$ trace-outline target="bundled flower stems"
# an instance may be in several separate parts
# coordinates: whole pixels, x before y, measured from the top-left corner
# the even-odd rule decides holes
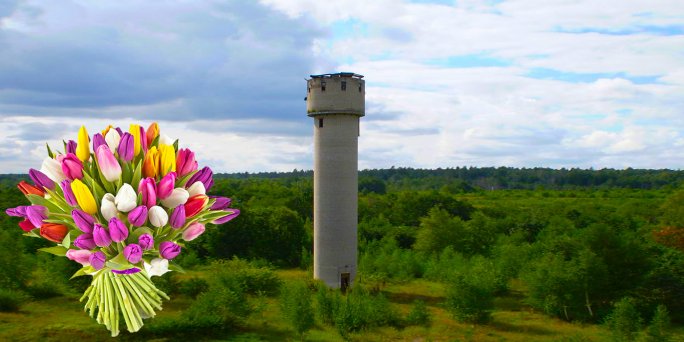
[[[48,239],[57,245],[40,250],[68,258],[84,266],[73,277],[91,275],[93,281],[81,298],[87,312],[115,336],[119,334],[120,323],[124,322],[129,332],[137,332],[143,325],[143,319],[154,317],[156,310],[162,310],[162,299],[170,299],[167,295],[155,287],[150,278],[180,268],[171,261],[181,253],[185,241],[191,241],[203,233],[207,224],[223,224],[239,215],[239,210],[230,208],[230,198],[206,195],[213,185],[213,174],[209,166],[199,169],[194,153],[188,149],[178,149],[178,142],[159,134],[158,124],[152,123],[147,130],[136,124],[130,125],[129,133],[110,126],[90,138],[84,126],[80,128],[77,141],[65,141],[63,152],[50,149],[39,170],[29,169],[29,175],[33,184],[23,181],[17,185],[32,205],[6,209],[8,215],[24,218],[19,224],[26,236]]]

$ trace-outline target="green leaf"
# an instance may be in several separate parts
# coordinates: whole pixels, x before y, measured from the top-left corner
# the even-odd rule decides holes
[[[78,270],[70,279],[70,280],[80,276],[88,275],[96,270],[91,266],[84,266],[84,267]]]
[[[49,157],[54,159],[54,154],[47,143],[46,144],[47,150]]]
[[[174,262],[169,262],[168,270],[175,271],[181,273],[185,273],[185,270],[179,265]]]
[[[68,249],[62,246],[55,246],[53,247],[49,247],[37,249],[40,251],[52,254],[58,256],[65,256]]]
[[[133,267],[128,261],[123,254],[124,253],[119,253],[117,256],[111,259],[106,262],[107,267],[108,267],[115,270],[124,270]]]
[[[141,172],[143,161],[141,160],[142,161],[138,162],[133,173],[132,179],[130,185],[135,189],[137,189],[139,183],[142,177]]]
[[[176,181],[176,187],[185,187],[185,186],[187,182],[194,174],[198,172],[199,171],[195,170],[182,177]]]
[[[140,236],[146,233],[152,235],[154,235],[152,229],[148,227],[140,227],[136,229],[129,235],[129,236],[127,240],[128,243],[138,243],[138,240]]]
[[[179,140],[177,139],[176,139],[173,144],[174,150],[177,154],[179,144]]]
[[[161,135],[157,135],[150,145],[149,147],[148,145],[148,149],[152,147],[152,146],[156,146],[158,147],[160,136]]]
[[[61,245],[62,246],[68,249],[70,247],[71,241],[70,233],[67,233],[62,242]]]
[[[121,166],[122,166],[122,172],[121,183],[126,183],[130,184],[133,174],[133,172],[131,168],[131,164],[127,162],[123,162]],[[120,184],[119,187],[120,188],[122,184]]]
[[[42,238],[41,236],[35,233],[35,231],[38,229],[33,229],[35,230],[32,230],[23,234],[25,236],[37,238]]]
[[[43,204],[47,201],[41,196],[40,196],[33,194],[27,194],[26,196],[29,201],[34,205],[45,205]]]

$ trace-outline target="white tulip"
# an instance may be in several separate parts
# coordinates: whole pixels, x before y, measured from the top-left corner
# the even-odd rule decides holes
[[[112,128],[111,127],[105,137],[105,140],[112,153],[116,152],[121,138],[117,130]]]
[[[162,205],[163,205],[167,208],[176,208],[178,205],[185,204],[190,196],[188,191],[183,188],[175,188],[170,195],[166,198],[161,200]]]
[[[197,181],[191,185],[187,190],[189,194],[190,197],[200,194],[205,194],[206,192],[204,185],[201,181]]]
[[[148,214],[148,218],[151,224],[156,227],[162,227],[166,225],[168,221],[168,215],[162,207],[158,206],[154,206],[149,209]]]
[[[101,204],[101,212],[105,220],[109,221],[112,217],[116,217],[118,213],[117,207],[115,203],[115,196],[110,193],[106,193],[102,199]]]
[[[57,183],[59,183],[68,178],[64,174],[62,170],[61,163],[54,159],[48,157],[43,160],[40,171],[47,175],[50,179]]]
[[[115,198],[115,204],[118,210],[122,212],[128,212],[133,209],[137,206],[137,195],[134,189],[129,184],[125,183],[119,190]]]
[[[144,262],[143,264],[146,272],[149,278],[153,276],[161,276],[166,273],[170,271],[168,268],[168,260],[161,258],[152,259],[150,263]]]
[[[174,140],[168,136],[164,134],[161,134],[158,142],[161,145],[167,145],[172,146],[174,142]]]

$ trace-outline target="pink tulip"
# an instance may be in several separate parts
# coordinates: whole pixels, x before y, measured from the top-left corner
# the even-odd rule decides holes
[[[175,187],[176,177],[176,172],[170,172],[164,176],[159,182],[156,193],[159,199],[165,199],[170,196]]]
[[[87,266],[90,265],[89,261],[90,255],[91,257],[92,252],[87,250],[75,250],[69,249],[66,253],[66,257],[71,260],[75,261],[83,265],[83,266]]]
[[[153,178],[147,177],[139,182],[138,192],[142,194],[142,204],[150,208],[156,205],[157,198],[156,191],[156,184]]]
[[[83,166],[82,162],[74,153],[69,153],[61,159],[61,167],[64,174],[69,180],[79,179],[83,179]]]
[[[109,148],[107,144],[101,144],[96,151],[96,156],[100,170],[104,176],[107,181],[111,182],[115,182],[119,180],[122,174],[122,170],[117,160]]]
[[[188,149],[180,149],[177,156],[176,161],[176,172],[178,173],[178,177],[182,177],[193,171],[198,170],[198,165],[195,159],[194,153]]]
[[[198,222],[195,222],[189,226],[184,230],[182,234],[182,238],[186,241],[192,241],[203,233],[204,233],[205,229],[205,225],[202,224]]]

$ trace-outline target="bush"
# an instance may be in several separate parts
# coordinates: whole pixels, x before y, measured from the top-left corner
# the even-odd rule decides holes
[[[249,294],[261,294],[270,296],[274,296],[279,293],[281,282],[276,273],[266,266],[256,267],[245,261],[235,258],[229,261],[222,261],[214,262],[211,266],[212,276],[209,280],[210,287],[215,285],[232,288],[239,287],[245,292]]]
[[[424,301],[420,300],[415,300],[412,307],[406,318],[406,324],[410,325],[429,326],[431,319],[430,313]]]
[[[203,279],[194,277],[187,280],[182,281],[179,286],[178,292],[182,294],[192,298],[196,298],[200,294],[206,292],[209,288],[209,284]]]
[[[334,322],[334,313],[337,309],[341,300],[339,292],[333,291],[328,288],[323,282],[318,282],[316,289],[316,313],[320,321],[323,323],[332,325]]]
[[[52,276],[51,274],[41,269],[36,269],[32,275],[33,280],[26,286],[26,292],[32,297],[36,299],[46,299],[61,296],[68,291],[65,284]]]
[[[0,312],[14,312],[18,311],[20,306],[25,300],[25,296],[21,293],[13,290],[5,289],[0,288]]]
[[[670,340],[670,336],[668,332],[670,325],[670,318],[669,313],[667,309],[664,305],[659,305],[656,309],[653,317],[649,325],[646,329],[643,337],[640,341],[649,342],[666,342]]]
[[[164,292],[168,295],[178,294],[180,286],[178,279],[176,277],[176,272],[168,272],[161,276],[153,276],[151,279],[155,286],[160,290]]]
[[[491,311],[493,308],[493,288],[488,284],[484,284],[478,283],[475,279],[460,275],[452,280],[447,292],[445,305],[447,310],[451,312],[455,319],[462,322],[475,323],[485,323],[489,321]]]
[[[303,282],[296,282],[294,283],[288,284],[282,288],[280,301],[282,313],[298,334],[300,336],[301,336],[314,325],[314,313],[311,304],[311,295],[308,286]]]
[[[397,313],[391,308],[390,303],[382,294],[373,296],[363,289],[359,287],[354,287],[338,305],[334,305],[334,321],[337,329],[343,337],[347,337],[349,333],[372,327],[393,325],[397,326],[399,321]]]
[[[636,307],[634,299],[627,297],[625,297],[615,304],[612,313],[606,318],[606,323],[611,331],[615,341],[634,341],[637,334],[641,330],[642,321],[641,317]]]

